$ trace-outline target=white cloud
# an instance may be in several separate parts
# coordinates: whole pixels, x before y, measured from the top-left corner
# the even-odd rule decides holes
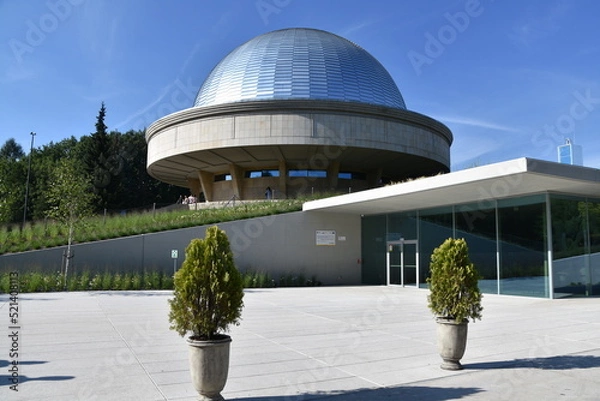
[[[465,125],[480,128],[496,130],[500,131],[518,133],[523,133],[520,129],[499,124],[492,122],[481,120],[468,117],[454,116],[436,116],[436,120],[437,119],[445,123]]]
[[[116,129],[119,129],[125,126],[129,126],[133,121],[141,117],[142,117],[150,111],[156,106],[161,103],[163,99],[167,96],[174,84],[170,84],[162,88],[159,95],[151,102],[139,110],[126,117],[125,120],[120,122],[115,125]],[[150,121],[143,121],[148,125],[152,122]]]
[[[340,36],[346,37],[350,36],[356,32],[357,32],[367,27],[372,25],[378,21],[376,20],[366,20],[368,21],[363,21],[355,24],[351,26],[347,27],[340,32]]]
[[[196,55],[200,50],[201,49],[201,45],[200,43],[196,43],[180,69],[180,74],[184,74],[185,71],[193,60]]]
[[[0,79],[0,83],[5,84],[10,84],[23,81],[34,79],[37,75],[33,70],[12,64],[5,71],[2,75]]]
[[[534,45],[536,42],[554,34],[560,30],[561,26],[561,21],[571,7],[570,3],[563,1],[559,1],[549,5],[544,11],[537,8],[528,14],[532,16],[520,20],[513,28],[509,38],[519,45],[528,47]]]
[[[451,148],[451,162],[453,166],[467,164],[475,161],[482,162],[482,157],[498,150],[502,147],[502,144],[494,138],[477,136],[475,137],[466,138],[463,136],[457,139],[453,144]]]

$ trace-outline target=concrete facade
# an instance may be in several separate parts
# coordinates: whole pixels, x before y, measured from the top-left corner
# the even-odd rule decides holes
[[[159,180],[185,187],[209,201],[227,200],[235,196],[242,199],[263,199],[265,187],[270,187],[282,198],[308,194],[315,191],[351,192],[379,186],[384,181],[398,181],[410,178],[448,172],[450,163],[450,148],[453,138],[449,129],[439,122],[421,114],[405,110],[348,102],[313,100],[289,100],[281,101],[242,102],[231,104],[187,109],[167,116],[155,122],[147,129],[146,138],[148,145],[148,173]],[[327,177],[293,177],[290,170],[320,171]],[[263,170],[275,172],[277,176],[250,178],[248,173]],[[340,179],[340,172],[353,174],[351,179]]]
[[[312,214],[299,212],[219,224],[228,234],[237,267],[241,271],[256,271],[269,273],[273,277],[290,274],[302,274],[308,278],[314,276],[325,285],[352,285],[361,283],[361,272],[360,217],[348,218],[344,216]],[[185,248],[193,238],[203,238],[207,225],[191,228],[74,245],[71,272],[140,271],[154,271],[171,272],[175,266],[180,266],[185,256]],[[27,271],[57,272],[61,270],[62,256],[66,247],[35,251],[0,256],[0,272],[16,270]],[[335,231],[335,245],[316,245],[316,230]],[[178,250],[178,259],[172,259],[171,250]]]

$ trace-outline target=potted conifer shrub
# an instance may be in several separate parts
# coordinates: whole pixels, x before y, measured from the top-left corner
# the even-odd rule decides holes
[[[481,303],[482,296],[478,286],[479,275],[474,265],[469,259],[467,243],[464,239],[447,238],[439,247],[435,249],[431,257],[429,284],[430,293],[428,297],[428,306],[436,318],[438,350],[443,360],[441,368],[448,370],[458,370],[462,369],[460,361],[464,354],[466,348],[468,325],[469,320],[481,319],[481,313],[483,309]]]
[[[243,286],[241,276],[234,263],[229,241],[225,232],[216,226],[207,228],[204,239],[193,239],[187,247],[183,264],[174,277],[174,298],[169,300],[170,308],[169,319],[172,329],[178,332],[182,337],[189,333],[187,340],[189,347],[190,370],[194,386],[200,395],[200,400],[224,400],[220,393],[225,385],[228,373],[231,337],[226,334],[230,325],[239,323],[243,306]]]

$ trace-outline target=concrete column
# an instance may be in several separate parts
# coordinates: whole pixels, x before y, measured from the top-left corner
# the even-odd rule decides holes
[[[206,171],[199,170],[198,172],[199,180],[201,184],[202,192],[204,192],[204,197],[207,202],[213,201],[214,174]]]
[[[372,188],[379,187],[382,176],[382,169],[380,168],[378,169],[367,173],[367,184],[369,188]]]
[[[327,176],[330,188],[330,190],[333,190],[337,189],[340,169],[340,162],[338,161],[331,161],[327,169]]]
[[[244,177],[243,175],[244,171],[241,167],[235,164],[229,164],[229,168],[230,174],[232,178],[232,188],[235,196],[240,199],[243,199],[242,193],[243,187],[243,181]]]
[[[279,199],[283,198],[287,198],[287,180],[288,170],[287,165],[284,160],[279,160],[279,186],[277,189],[276,197]]]
[[[190,189],[191,194],[198,198],[201,191],[201,185],[200,180],[195,179],[191,178],[187,178],[188,185]]]

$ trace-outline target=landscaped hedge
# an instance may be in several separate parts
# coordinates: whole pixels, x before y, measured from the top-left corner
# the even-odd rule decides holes
[[[65,289],[61,273],[49,274],[30,272],[17,275],[19,283],[19,293],[70,291],[130,290],[173,290],[173,275],[157,272],[137,273],[114,273],[92,274],[85,272],[78,274],[73,274],[68,277]],[[266,273],[256,272],[247,272],[242,274],[244,288],[300,287],[305,286],[316,286],[321,284],[314,276],[308,279],[301,275],[288,274],[275,278]],[[10,293],[11,281],[15,277],[14,273],[2,273],[0,277],[0,293]]]

